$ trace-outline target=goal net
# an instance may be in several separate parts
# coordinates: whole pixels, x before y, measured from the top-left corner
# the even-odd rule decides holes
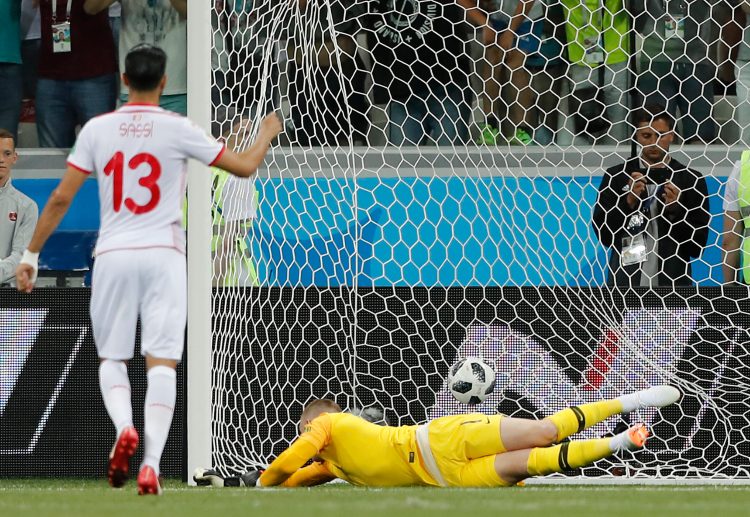
[[[713,8],[710,2],[537,1],[369,0],[214,1],[212,13],[212,131],[238,150],[250,146],[262,116],[275,110],[286,126],[255,179],[243,181],[212,171],[212,267],[211,454],[213,466],[226,473],[267,464],[295,438],[302,406],[313,397],[330,397],[352,412],[364,410],[391,425],[414,424],[443,415],[474,411],[538,419],[566,407],[668,382],[686,393],[677,405],[613,418],[584,432],[583,437],[603,436],[645,421],[655,434],[644,450],[614,457],[568,475],[659,478],[746,479],[750,463],[748,289],[724,282],[721,248],[724,187],[740,152],[747,97],[741,66],[736,96],[712,91],[734,54],[723,46],[741,31],[739,10]],[[497,371],[497,389],[479,406],[463,406],[451,397],[444,380],[450,366],[467,355],[480,356]],[[656,108],[660,103],[675,116],[676,126]],[[666,167],[658,150],[670,146]],[[639,108],[646,106],[648,118],[639,122]]]

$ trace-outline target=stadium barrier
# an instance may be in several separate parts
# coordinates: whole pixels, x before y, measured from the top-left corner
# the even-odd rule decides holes
[[[90,289],[38,289],[31,295],[23,295],[12,289],[0,289],[0,477],[105,477],[108,455],[115,437],[115,432],[104,407],[99,389],[98,361],[92,335],[89,314]],[[161,464],[164,476],[182,476],[184,428],[184,389],[178,389],[177,404],[173,425]],[[135,426],[143,430],[143,404],[147,383],[143,358],[138,354],[129,364]],[[183,382],[182,367],[178,367],[178,388]],[[140,463],[142,452],[141,446],[134,461]]]

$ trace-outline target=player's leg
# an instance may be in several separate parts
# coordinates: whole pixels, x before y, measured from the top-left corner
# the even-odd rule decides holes
[[[99,373],[100,388],[105,406],[117,432],[115,443],[110,454],[108,474],[110,484],[115,487],[121,487],[128,478],[129,462],[138,444],[138,435],[133,426],[130,383],[125,362],[133,357],[139,298],[137,283],[132,282],[131,270],[133,262],[128,251],[115,251],[99,256],[94,266],[90,309],[94,338],[100,360]]]
[[[659,408],[677,402],[681,396],[680,392],[677,388],[667,385],[660,385],[624,395],[612,400],[605,400],[573,407],[561,411],[544,419],[553,423],[557,430],[556,443],[571,435],[588,428],[614,415],[622,413],[629,413],[637,409],[650,408]]]
[[[145,429],[145,447],[143,463],[138,478],[139,494],[157,494],[161,491],[158,481],[160,459],[167,440],[173,416],[176,397],[176,366],[183,353],[186,318],[186,265],[184,255],[172,249],[154,249],[148,251],[143,263],[148,265],[140,278],[144,286],[140,309],[142,328],[142,343],[141,352],[146,358],[148,385],[144,407]]]
[[[644,425],[640,424],[613,437],[587,440],[570,441],[554,446],[515,451],[497,455],[494,459],[494,469],[499,481],[498,485],[503,486],[513,485],[529,477],[536,476],[542,476],[552,473],[565,471],[582,467],[621,451],[641,449],[649,435],[648,429]],[[491,478],[484,472],[483,479]],[[467,475],[466,481],[472,481]]]
[[[623,395],[615,399],[594,402],[564,409],[540,421],[510,418],[500,420],[501,439],[507,451],[511,451],[544,446],[561,441],[571,435],[580,432],[617,414],[628,413],[640,408],[655,407],[663,407],[679,400],[681,392],[672,386],[662,385]]]

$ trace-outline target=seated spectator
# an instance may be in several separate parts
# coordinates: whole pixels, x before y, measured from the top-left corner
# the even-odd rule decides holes
[[[11,180],[12,169],[18,158],[15,147],[15,140],[12,134],[8,130],[0,129],[0,286],[14,283],[15,273],[24,251],[29,244],[37,222],[38,210],[36,203],[13,187]]]
[[[642,287],[692,285],[690,260],[700,256],[707,242],[710,217],[707,184],[702,174],[681,164],[669,154],[669,148],[674,138],[674,119],[661,105],[648,105],[637,113],[634,121],[636,126],[635,138],[641,149],[640,155],[606,170],[601,183],[593,215],[593,227],[601,243],[612,250],[609,263],[610,269],[607,285]]]
[[[0,127],[6,128],[16,139],[18,134],[18,126],[21,110],[23,87],[22,62],[21,55],[21,31],[20,20],[21,16],[20,1],[0,2],[0,19],[4,25],[0,32],[0,93]]]
[[[491,30],[484,30],[485,55],[484,78],[485,82],[484,105],[486,120],[480,136],[479,144],[494,145],[502,133],[503,140],[512,144],[527,145],[532,143],[532,130],[528,120],[530,116],[535,95],[531,87],[531,75],[526,63],[527,56],[538,53],[541,47],[544,9],[542,2],[514,0],[510,1],[496,0],[487,0],[479,2],[487,12],[487,19],[480,21],[480,26],[490,26]],[[508,123],[498,123],[498,111],[495,104],[500,98],[498,90],[502,83],[502,96],[508,108]],[[468,8],[471,0],[460,0],[461,4]]]
[[[569,76],[572,86],[572,94],[569,102],[570,112],[574,119],[575,133],[591,143],[623,143],[629,138],[627,96],[629,75],[628,62],[631,52],[629,38],[630,16],[624,7],[623,0],[561,0],[565,14],[568,57],[570,61]]]
[[[546,13],[544,19],[542,38],[539,52],[530,56],[526,62],[532,77],[531,88],[537,100],[532,107],[529,121],[533,130],[533,141],[540,145],[548,145],[553,143],[563,118],[560,106],[562,86],[566,81],[567,63],[563,57],[564,50],[565,32],[564,14],[561,3],[556,2],[545,6]]]
[[[167,66],[165,75],[168,77],[167,86],[160,99],[160,106],[167,110],[187,115],[187,0],[120,0],[121,5],[119,47],[119,68],[124,71],[124,60],[129,50],[138,44],[146,43],[161,47],[167,55]],[[109,22],[108,9],[117,0],[85,0],[85,11],[93,15],[102,16]],[[126,103],[128,99],[127,88],[121,84],[120,102]]]
[[[109,21],[106,12],[91,16],[84,11],[84,0],[40,0],[42,41],[39,62],[39,76],[37,86],[36,113],[40,147],[71,148],[75,141],[76,127],[84,125],[91,118],[113,110],[115,106],[115,87],[117,79],[117,66]]]
[[[713,18],[719,13],[714,8],[715,0],[676,1],[666,2],[659,0],[634,0],[632,5],[636,22],[636,28],[644,37],[641,59],[642,72],[638,77],[637,88],[643,103],[656,103],[665,105],[672,116],[677,118],[681,126],[681,138],[688,143],[710,143],[716,136],[716,125],[711,116],[713,101],[713,82],[716,72],[716,63],[708,56],[717,38],[717,25]]]
[[[390,0],[377,0],[368,23],[368,35],[373,64],[372,75],[376,87],[375,102],[387,104],[388,125],[387,136],[390,143],[396,145],[417,145],[428,142],[440,145],[463,144],[469,140],[467,120],[473,95],[469,87],[471,64],[466,49],[465,11],[453,0],[439,0],[432,2],[394,2]]]
[[[299,0],[301,18],[292,24],[289,45],[290,66],[289,70],[291,114],[294,127],[289,139],[301,145],[348,145],[352,139],[359,143],[366,143],[369,123],[367,116],[368,104],[364,89],[364,65],[359,58],[355,38],[364,9],[362,4],[350,3],[345,0],[330,0],[330,11],[325,4]],[[333,30],[335,38],[330,38]]]
[[[547,7],[544,2],[532,0],[486,0],[478,2],[484,11],[473,8],[474,0],[458,0],[468,10],[469,18],[480,26],[485,27],[483,39],[485,44],[483,107],[486,119],[478,143],[488,145],[496,144],[500,135],[510,144],[527,145],[535,142],[534,129],[544,116],[536,108],[535,101],[540,102],[542,97],[532,84],[539,72],[546,72],[547,62],[558,60],[561,53],[561,46],[550,37],[554,29],[547,21]],[[508,107],[508,117],[500,116],[498,104],[500,84],[504,85],[502,94],[504,105]],[[551,81],[542,80],[542,85],[548,93]],[[552,139],[548,133],[544,132],[543,141],[548,144]],[[556,112],[557,102],[551,110]]]

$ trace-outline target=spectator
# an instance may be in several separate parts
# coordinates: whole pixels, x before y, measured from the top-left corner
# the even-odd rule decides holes
[[[623,5],[623,0],[561,0],[565,14],[568,57],[570,61],[569,78],[572,84],[572,93],[569,103],[571,113],[574,117],[575,132],[592,143],[623,142],[628,139],[628,117],[627,96],[629,73],[627,66],[631,51],[629,42],[630,18]]]
[[[0,286],[8,284],[14,281],[15,271],[26,248],[30,241],[36,225],[38,214],[38,208],[34,201],[14,188],[11,182],[12,169],[18,158],[15,147],[15,140],[11,132],[0,128]]]
[[[273,23],[274,13],[279,11],[275,4],[267,2],[237,2],[230,0],[216,0],[212,14],[214,27],[212,56],[213,78],[212,99],[214,127],[213,135],[218,138],[228,133],[243,118],[258,119],[279,108],[278,88],[279,80],[278,46],[268,40],[268,32]]]
[[[635,138],[641,149],[639,156],[606,170],[602,180],[593,216],[593,226],[603,246],[612,248],[608,285],[650,287],[692,285],[690,260],[699,256],[706,245],[710,218],[709,203],[706,181],[700,173],[686,167],[669,155],[669,148],[674,138],[674,120],[662,105],[648,105],[637,113],[635,120],[636,129]]]
[[[560,110],[561,92],[563,84],[567,82],[566,73],[568,66],[563,57],[563,47],[566,40],[565,31],[564,14],[560,3],[556,1],[545,6],[546,10],[543,27],[543,36],[539,52],[528,57],[525,65],[530,69],[532,78],[531,88],[537,98],[531,111],[530,122],[533,129],[533,141],[540,145],[548,145],[553,143],[563,116]]]
[[[121,8],[119,47],[119,69],[124,70],[125,57],[130,49],[141,43],[148,43],[163,49],[168,56],[166,72],[168,78],[167,85],[160,99],[160,107],[186,116],[187,110],[187,0],[120,0]],[[109,20],[107,14],[108,8],[117,0],[85,0],[85,11],[93,15],[104,15],[104,19]],[[120,102],[126,103],[128,99],[127,90],[122,84],[120,96]]]
[[[360,143],[366,142],[369,124],[367,116],[368,104],[364,89],[364,65],[359,58],[355,37],[364,8],[363,4],[351,3],[345,0],[331,0],[330,4],[299,0],[301,18],[292,24],[289,50],[290,62],[289,75],[290,85],[291,115],[295,132],[289,137],[301,145],[346,145],[353,139]]]
[[[722,18],[720,24],[720,38],[717,51],[718,59],[717,76],[713,88],[715,95],[730,96],[736,95],[736,70],[739,52],[743,37],[743,29],[746,23],[746,14],[742,6],[748,4],[743,0],[728,0],[722,8],[728,11]]]
[[[723,265],[723,278],[725,283],[732,283],[738,281],[750,284],[750,239],[746,239],[746,232],[750,225],[750,196],[750,151],[743,151],[740,160],[736,162],[726,185],[723,207],[724,211],[724,220],[722,241]],[[738,279],[738,272],[742,273]]]
[[[678,112],[682,138],[688,143],[709,143],[716,137],[716,125],[711,116],[713,101],[713,87],[716,70],[715,62],[709,57],[709,52],[717,38],[717,24],[713,17],[718,13],[713,8],[717,0],[674,0],[667,2],[660,0],[634,0],[633,7],[637,30],[644,36],[641,64],[643,72],[638,76],[637,87],[644,104],[656,103],[665,105],[674,118]]]
[[[0,31],[0,93],[0,126],[8,129],[15,140],[18,135],[18,126],[21,108],[23,85],[21,50],[21,31],[20,20],[21,16],[20,1],[0,1],[0,18],[4,27]]]
[[[387,104],[388,125],[387,134],[389,142],[395,145],[417,145],[427,141],[439,145],[463,144],[468,141],[468,128],[467,121],[472,97],[469,86],[471,63],[468,59],[464,9],[453,0],[439,0],[432,2],[377,0],[370,18],[368,37],[373,62],[372,75],[376,88],[374,101]]]
[[[539,93],[531,85],[534,72],[543,70],[548,59],[547,53],[556,51],[548,44],[552,42],[545,37],[546,14],[547,8],[544,2],[532,0],[484,0],[479,3],[489,14],[483,15],[472,6],[474,0],[460,0],[461,5],[469,9],[469,17],[481,26],[487,27],[484,31],[483,39],[486,46],[485,51],[484,76],[485,87],[483,104],[486,120],[481,130],[479,144],[494,145],[501,133],[510,144],[528,145],[534,142],[533,133],[539,119],[534,100],[539,100]],[[504,104],[508,107],[508,124],[498,124],[498,111],[495,105],[500,96],[499,91],[500,84],[504,84],[503,93]],[[559,43],[556,50],[560,57]]]
[[[106,14],[90,15],[84,11],[84,0],[40,0],[41,24],[42,35],[36,105],[37,126],[40,146],[66,148],[73,147],[76,127],[84,124],[93,117],[113,110],[115,106],[115,90],[117,67],[109,20]]]

